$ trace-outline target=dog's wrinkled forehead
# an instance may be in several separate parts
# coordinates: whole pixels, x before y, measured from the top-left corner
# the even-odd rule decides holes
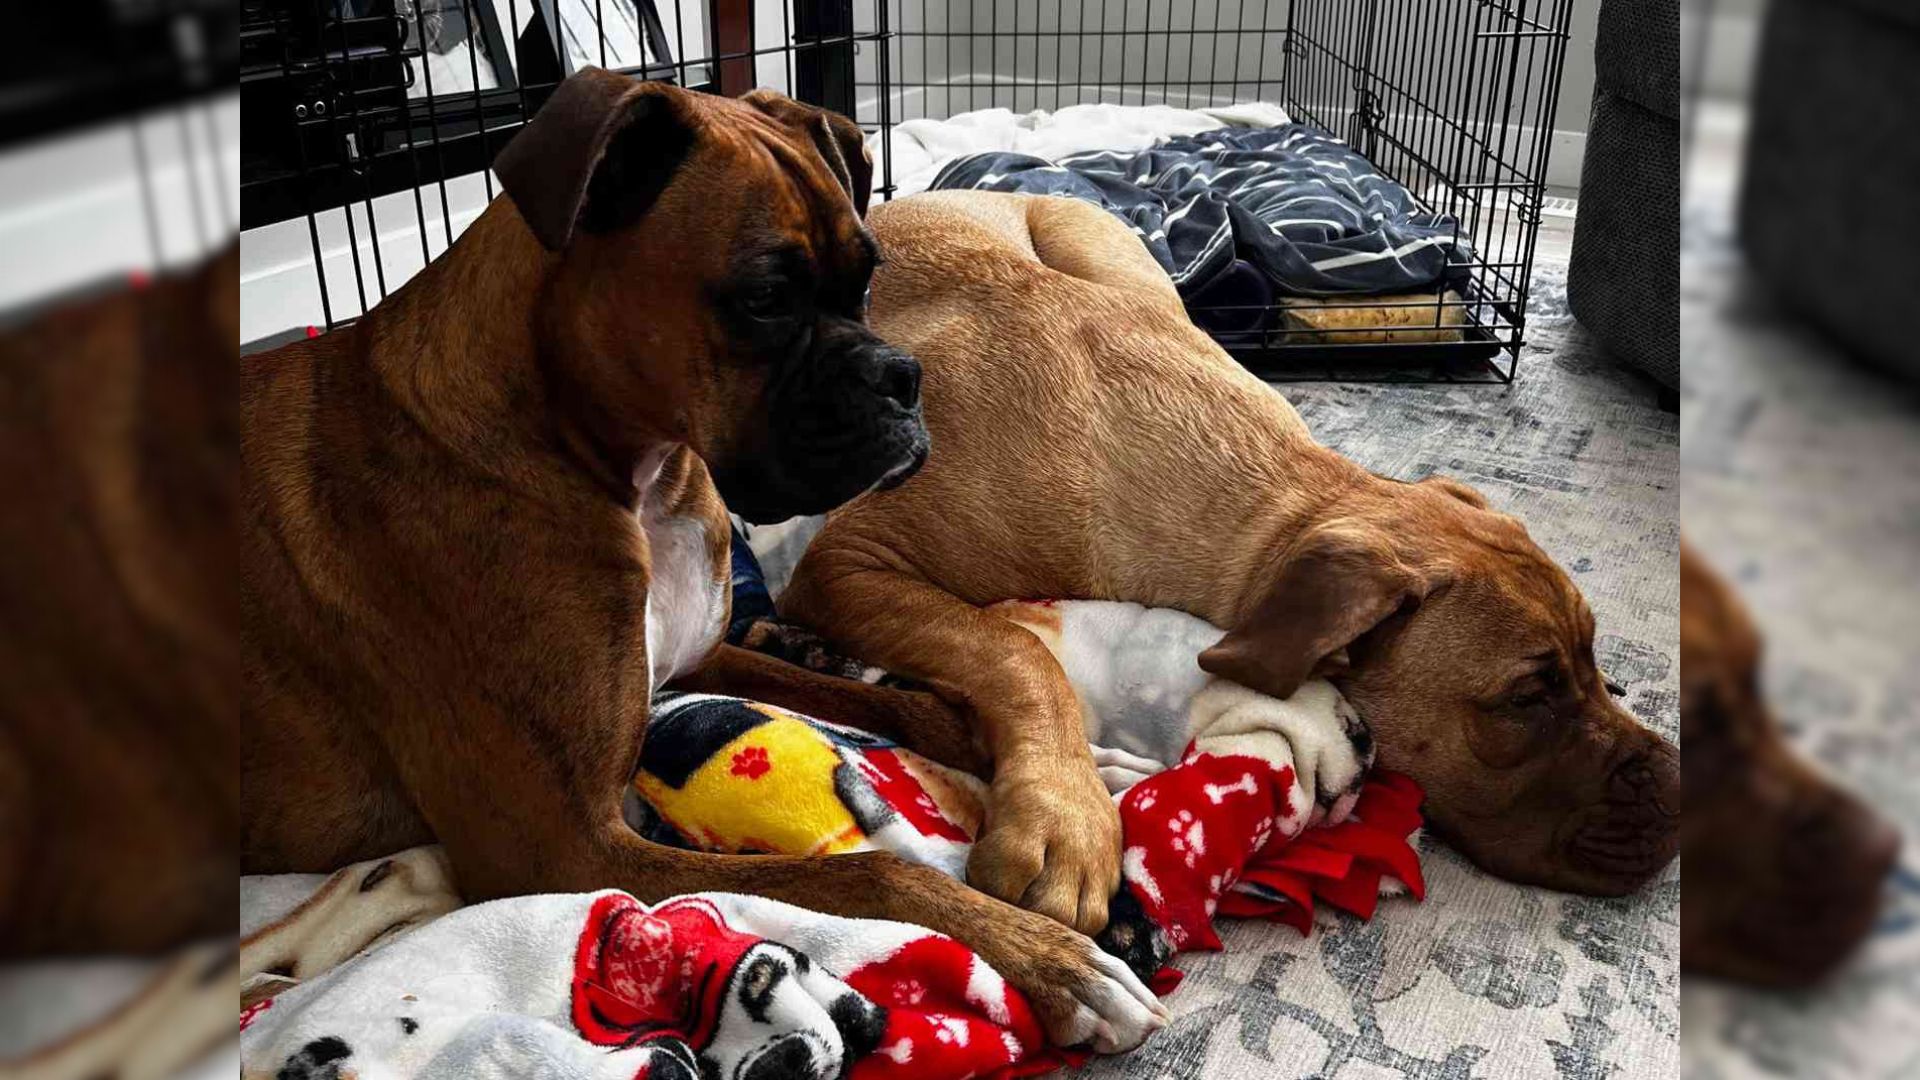
[[[672,218],[688,226],[739,230],[767,222],[801,231],[822,252],[856,243],[873,178],[862,130],[848,119],[764,90],[736,100],[692,92],[670,84],[638,81],[594,67],[570,75],[495,158],[493,165],[505,192],[543,248],[564,252],[578,233],[610,235],[633,225],[664,199]]]
[[[1505,651],[1522,650],[1537,652],[1552,648],[1568,654],[1590,653],[1594,640],[1595,616],[1570,576],[1534,541],[1518,518],[1501,512],[1477,508],[1460,511],[1469,521],[1469,527],[1452,531],[1452,550],[1444,556],[1451,567],[1453,586],[1491,625],[1486,640]]]
[[[703,116],[695,153],[720,166],[722,175],[748,178],[756,189],[744,193],[754,214],[769,228],[791,232],[824,259],[872,245],[863,220],[871,169],[857,128],[828,114],[777,95],[758,92],[743,99],[701,98]]]
[[[778,257],[788,252],[800,254],[825,277],[868,274],[878,257],[878,243],[864,224],[844,174],[832,166],[827,155],[840,153],[830,142],[824,147],[779,120],[755,114],[752,121],[729,131],[740,152],[759,158],[763,167],[755,171],[767,188],[754,208],[759,241],[739,252],[743,259]]]

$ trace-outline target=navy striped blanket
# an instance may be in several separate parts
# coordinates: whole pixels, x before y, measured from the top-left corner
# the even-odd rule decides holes
[[[1419,210],[1410,194],[1346,144],[1307,124],[1254,129],[1227,128],[1174,138],[1142,152],[1093,151],[1050,161],[1018,153],[988,152],[953,159],[935,177],[930,189],[976,189],[1074,197],[1096,203],[1126,222],[1165,269],[1195,314],[1209,305],[1270,303],[1279,295],[1319,297],[1409,292],[1463,286],[1472,249],[1452,216]]]

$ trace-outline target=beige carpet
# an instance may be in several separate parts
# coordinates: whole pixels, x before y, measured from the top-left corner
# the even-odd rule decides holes
[[[1776,712],[1797,744],[1859,790],[1903,829],[1908,847],[1886,890],[1882,918],[1860,953],[1826,985],[1803,993],[1761,993],[1687,979],[1683,1070],[1700,1080],[1790,1077],[1808,1080],[1902,1080],[1920,1075],[1920,789],[1920,611],[1912,596],[1920,574],[1920,392],[1856,366],[1810,329],[1781,314],[1782,303],[1743,274],[1731,229],[1740,118],[1737,112],[1708,108],[1695,169],[1698,188],[1683,217],[1682,282],[1686,515],[1692,543],[1736,583],[1767,637],[1764,683]]]

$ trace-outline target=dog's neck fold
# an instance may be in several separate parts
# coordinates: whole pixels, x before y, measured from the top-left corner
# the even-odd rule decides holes
[[[1198,413],[1189,422],[1221,437],[1186,442],[1180,458],[1158,453],[1133,454],[1117,466],[1106,497],[1115,508],[1103,516],[1130,532],[1108,548],[1115,554],[1096,560],[1105,564],[1106,595],[1124,595],[1157,606],[1186,610],[1224,628],[1238,625],[1265,594],[1295,542],[1309,530],[1338,518],[1376,511],[1389,517],[1398,484],[1374,475],[1316,442],[1284,397],[1222,354],[1219,360],[1239,374],[1227,392],[1184,403]],[[1150,389],[1113,394],[1130,411],[1152,408]],[[1140,416],[1108,416],[1105,421],[1117,430],[1152,428],[1156,421]],[[1147,566],[1137,557],[1140,551],[1157,551],[1164,557]],[[1196,474],[1222,477],[1218,485],[1194,485]],[[1157,507],[1151,514],[1138,511],[1148,501]]]
[[[371,351],[381,380],[400,407],[424,430],[458,458],[506,483],[542,490],[556,450],[612,499],[634,505],[643,493],[635,476],[649,457],[657,463],[669,447],[665,440],[617,438],[604,417],[556,378],[543,349],[542,314],[552,273],[561,257],[542,248],[504,196],[494,201],[449,250],[362,320],[360,330],[389,344]]]

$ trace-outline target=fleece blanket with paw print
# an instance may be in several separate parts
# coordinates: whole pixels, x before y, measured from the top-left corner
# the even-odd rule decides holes
[[[962,945],[918,927],[830,916],[760,899],[725,895],[686,896],[650,908],[621,893],[502,900],[465,909],[252,1006],[243,1020],[246,1076],[365,1076],[882,1077],[947,1078],[1032,1075],[1075,1059],[1048,1044],[1026,1000]],[[1374,768],[1368,731],[1330,683],[1314,682],[1283,702],[1204,675],[1193,660],[1221,631],[1182,613],[1100,602],[998,604],[994,609],[1046,641],[1079,693],[1095,762],[1119,806],[1123,831],[1123,886],[1098,944],[1163,993],[1178,982],[1167,962],[1178,950],[1220,948],[1213,924],[1219,914],[1279,918],[1309,933],[1316,901],[1368,917],[1382,894],[1424,891],[1411,837],[1420,826],[1420,791],[1409,779]],[[882,848],[964,879],[968,850],[984,819],[984,784],[869,734],[762,704],[711,695],[665,694],[657,701],[627,806],[629,823],[654,841],[718,852],[838,853]],[[737,591],[734,641],[852,677],[876,678],[802,630],[780,623]]]

